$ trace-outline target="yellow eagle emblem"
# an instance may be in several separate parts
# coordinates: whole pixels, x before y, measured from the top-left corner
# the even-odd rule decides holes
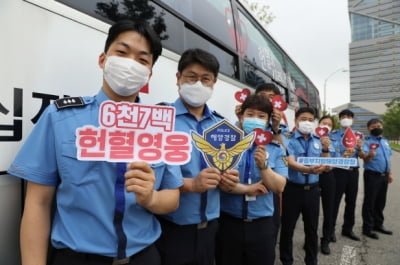
[[[208,142],[198,134],[192,130],[191,135],[196,147],[202,152],[204,156],[208,155],[212,157],[213,162],[216,167],[222,171],[232,168],[238,161],[238,159],[235,164],[234,157],[243,153],[246,149],[250,148],[252,144],[255,137],[254,132],[248,135],[239,142],[230,148],[226,149],[225,143],[220,143],[219,149],[215,147]]]

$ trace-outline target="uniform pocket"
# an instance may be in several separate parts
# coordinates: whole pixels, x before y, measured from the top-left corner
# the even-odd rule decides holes
[[[90,183],[94,182],[98,178],[99,168],[100,161],[82,161],[77,159],[77,148],[75,142],[65,142],[67,143],[62,143],[61,152],[62,155],[60,163],[60,174],[62,178],[62,181],[70,182],[76,185],[81,185]]]

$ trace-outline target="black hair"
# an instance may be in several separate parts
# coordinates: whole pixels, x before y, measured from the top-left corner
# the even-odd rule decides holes
[[[383,125],[383,124],[382,120],[381,120],[377,118],[374,118],[370,119],[367,123],[367,129],[370,125],[374,124],[379,123]]]
[[[156,32],[147,24],[145,22],[128,20],[120,20],[110,27],[108,35],[105,44],[104,52],[107,52],[112,43],[115,41],[120,34],[129,31],[133,31],[138,33],[146,38],[149,43],[150,47],[150,51],[153,56],[153,65],[161,54],[162,50],[162,47],[160,39]]]
[[[296,120],[302,113],[309,113],[313,115],[315,119],[316,115],[316,113],[314,108],[310,107],[302,107],[300,108],[296,111],[295,116]]]
[[[349,116],[353,118],[354,117],[354,113],[350,110],[348,109],[344,109],[346,110],[342,110],[339,114],[340,115],[338,115],[340,119],[342,116]]]
[[[336,124],[335,126],[335,121],[333,117],[329,115],[325,115],[320,118],[318,123],[319,123],[323,120],[326,119],[330,119],[332,122],[332,128],[335,128]]]
[[[255,94],[250,94],[252,95],[247,96],[244,102],[242,104],[240,113],[242,116],[246,109],[250,108],[258,110],[267,113],[269,118],[271,117],[273,109],[272,104],[269,99],[267,99],[263,96]]]
[[[219,63],[216,57],[210,53],[201,49],[196,48],[194,49],[189,49],[187,50],[182,54],[180,59],[178,63],[178,72],[181,73],[185,68],[194,63],[197,63],[213,73],[216,78],[218,76],[219,68]]]
[[[256,94],[262,91],[273,91],[275,95],[279,95],[281,94],[279,89],[275,84],[271,83],[261,83],[256,86],[255,91]]]

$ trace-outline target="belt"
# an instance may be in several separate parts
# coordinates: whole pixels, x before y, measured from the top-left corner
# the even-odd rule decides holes
[[[349,171],[354,171],[358,170],[358,167],[354,167],[344,168],[338,167],[334,169]]]
[[[154,245],[152,244],[135,254],[129,257],[121,259],[114,258],[112,257],[104,256],[96,254],[88,253],[77,252],[67,248],[57,250],[57,253],[60,253],[65,256],[73,257],[74,259],[78,259],[82,260],[86,262],[91,261],[97,262],[108,263],[111,265],[119,265],[128,264],[131,262],[130,261],[144,253],[152,247],[154,247]]]
[[[293,182],[289,182],[291,181],[287,182],[287,184],[294,187],[301,188],[304,190],[310,190],[314,188],[319,186],[319,182],[317,182],[309,184],[301,184]]]
[[[388,176],[388,173],[386,172],[383,173],[370,170],[366,169],[365,171],[371,174],[377,175],[380,176]]]
[[[234,217],[229,214],[222,212],[220,214],[221,219],[222,218],[224,218],[240,222],[250,223],[260,221],[265,220],[269,218],[271,218],[271,216],[268,216],[256,218],[250,219],[252,218],[238,218]]]
[[[193,228],[199,230],[207,228],[210,225],[218,219],[215,219],[203,222],[196,224],[194,224],[180,225],[165,219],[161,217],[158,218],[158,219],[160,223],[163,223],[172,226],[177,226],[182,228],[193,229]]]

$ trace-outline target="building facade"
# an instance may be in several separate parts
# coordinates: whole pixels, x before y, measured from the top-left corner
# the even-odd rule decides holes
[[[374,102],[389,102],[394,98],[400,96],[400,0],[348,0],[349,15],[351,26],[351,42],[349,46],[350,74],[350,100],[352,104],[356,104],[365,105],[366,101],[371,104],[368,110],[374,112],[378,118],[380,114],[378,110],[374,111]],[[365,127],[367,119],[371,118],[371,112],[366,115],[359,115],[365,117],[365,120],[357,120],[355,126],[358,127]]]

